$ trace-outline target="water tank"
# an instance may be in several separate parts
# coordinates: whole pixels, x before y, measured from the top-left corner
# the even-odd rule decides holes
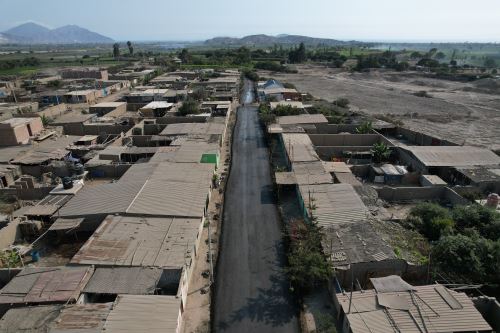
[[[69,177],[64,177],[62,180],[63,188],[66,189],[71,189],[73,186],[73,180]]]
[[[492,193],[488,195],[486,203],[486,206],[495,209],[497,209],[500,199],[500,197],[499,195],[495,193]]]

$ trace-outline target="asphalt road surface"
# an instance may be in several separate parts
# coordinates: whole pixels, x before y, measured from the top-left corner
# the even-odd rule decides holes
[[[299,326],[296,307],[289,292],[289,283],[283,270],[285,256],[282,246],[282,236],[277,209],[274,199],[270,174],[269,153],[264,140],[264,134],[258,122],[257,108],[253,106],[244,106],[254,100],[247,81],[246,90],[242,97],[244,105],[239,110],[233,140],[232,166],[227,185],[220,255],[217,268],[215,294],[215,302],[213,328],[217,332],[234,332],[238,333],[253,332],[299,332]]]

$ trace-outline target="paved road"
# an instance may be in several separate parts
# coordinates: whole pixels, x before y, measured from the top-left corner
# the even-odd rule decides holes
[[[263,131],[259,125],[256,106],[244,106],[239,109],[234,135],[233,148],[232,167],[227,184],[220,256],[217,269],[213,329],[217,332],[234,332],[238,333],[253,332],[300,332],[295,306],[288,290],[289,284],[282,270],[284,263],[284,253],[282,247],[282,238],[277,209],[273,198],[268,151],[264,141]],[[243,103],[251,103],[253,99],[247,84],[246,92],[242,97]]]

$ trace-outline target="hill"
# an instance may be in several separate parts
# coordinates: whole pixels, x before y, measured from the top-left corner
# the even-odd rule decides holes
[[[114,41],[110,38],[75,25],[69,25],[54,29],[49,29],[38,24],[29,22],[12,28],[0,34],[0,43],[25,44],[59,44],[82,43],[111,43]]]
[[[204,44],[208,46],[251,46],[255,45],[264,46],[269,46],[277,44],[280,45],[291,45],[303,43],[309,46],[315,46],[319,45],[334,46],[361,44],[368,44],[355,41],[343,41],[332,39],[308,37],[309,36],[291,35],[283,35],[273,36],[262,34],[257,35],[251,35],[240,38],[224,37],[218,37],[204,41]]]

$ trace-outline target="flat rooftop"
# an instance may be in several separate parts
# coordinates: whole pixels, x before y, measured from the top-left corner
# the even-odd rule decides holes
[[[194,252],[194,248],[201,222],[197,219],[138,217],[126,216],[114,216],[110,215],[104,220],[96,231],[73,258],[70,263],[76,264],[106,266],[151,267],[182,269],[189,261]]]
[[[201,218],[203,216],[207,198],[210,188],[215,165],[202,163],[192,163],[188,165],[185,163],[151,162],[149,163],[138,163],[131,166],[118,182],[98,185],[91,187],[85,187],[76,194],[59,212],[59,216],[72,217],[81,217],[85,216],[121,213],[153,215],[160,216],[197,217]]]
[[[170,124],[159,134],[162,135],[170,136],[179,135],[222,135],[225,129],[225,123],[209,122],[204,123],[182,123]]]

